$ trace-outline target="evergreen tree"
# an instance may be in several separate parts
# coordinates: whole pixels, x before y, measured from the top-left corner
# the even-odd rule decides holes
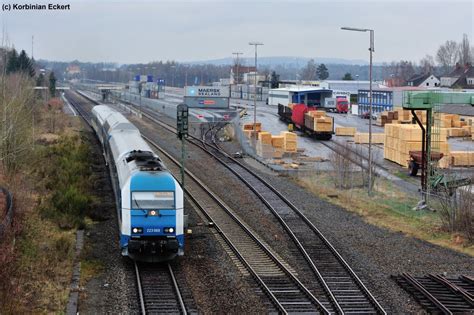
[[[49,89],[51,97],[54,97],[56,93],[56,78],[54,74],[54,72],[51,72],[49,76]]]
[[[18,70],[24,73],[30,75],[28,76],[32,77],[36,74],[35,73],[32,60],[28,57],[25,51],[26,50],[22,50],[18,58]]]
[[[271,76],[270,84],[272,89],[274,88],[278,88],[279,87],[279,83],[280,77],[275,71],[272,71]]]
[[[36,82],[36,86],[41,87],[44,85],[44,75],[42,72],[37,78]]]
[[[7,73],[12,73],[18,71],[19,67],[18,55],[16,50],[14,49],[8,53],[7,56],[7,70],[6,68]]]
[[[325,64],[320,64],[317,68],[316,72],[318,77],[320,80],[324,80],[328,78],[329,77],[329,73],[327,67],[326,68]]]
[[[342,80],[354,80],[352,77],[351,73],[345,73],[344,78],[343,76]]]

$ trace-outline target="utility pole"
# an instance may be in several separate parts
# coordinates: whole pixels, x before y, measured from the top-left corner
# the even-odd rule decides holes
[[[256,130],[256,118],[257,114],[256,109],[256,105],[257,85],[257,48],[259,45],[263,45],[263,43],[259,42],[250,42],[249,45],[253,45],[255,48],[255,69],[254,92],[254,123],[253,128],[255,139],[257,135]]]
[[[373,178],[372,170],[372,114],[373,110],[372,97],[372,64],[374,48],[374,30],[370,29],[359,28],[347,27],[341,27],[342,30],[362,32],[370,32],[370,45],[369,50],[370,54],[369,73],[369,132],[368,165],[369,168],[368,173],[368,195],[371,196],[372,192],[372,176]]]
[[[241,55],[244,53],[240,52],[234,52],[231,54],[236,55],[236,66],[237,64],[236,71],[237,83],[235,84],[239,84],[239,65],[240,67],[239,60],[239,55]],[[234,81],[235,83],[235,80]]]
[[[34,35],[32,35],[32,42],[31,46],[32,44],[31,53],[31,59],[34,59]]]

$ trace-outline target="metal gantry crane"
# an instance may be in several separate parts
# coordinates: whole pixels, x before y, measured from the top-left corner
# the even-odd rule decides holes
[[[474,93],[460,92],[426,91],[412,91],[405,92],[403,100],[403,109],[410,110],[414,119],[420,127],[422,131],[421,171],[421,189],[424,194],[424,202],[431,191],[435,190],[444,189],[452,196],[456,188],[470,184],[470,179],[465,178],[459,179],[450,178],[439,172],[437,163],[440,158],[440,142],[441,120],[441,106],[452,105],[457,105],[474,106]],[[426,111],[426,125],[424,125],[415,111]]]

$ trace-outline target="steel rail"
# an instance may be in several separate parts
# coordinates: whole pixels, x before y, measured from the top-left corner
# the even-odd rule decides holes
[[[136,262],[134,262],[134,266],[137,283],[137,287],[138,291],[140,306],[141,310],[141,314],[146,315],[145,301],[144,298],[141,281],[138,266]]]
[[[170,264],[168,262],[168,267],[172,281],[174,285],[175,292],[178,298],[178,301],[181,308],[181,313],[184,315],[188,314],[187,313],[187,312],[182,295],[175,277],[174,272]]]
[[[446,306],[433,295],[417,280],[410,274],[408,273],[404,273],[400,275],[402,276],[401,277],[414,288],[424,297],[428,300],[440,311],[444,314],[449,315],[453,314]]]
[[[182,295],[175,277],[174,273],[170,264],[167,264],[167,269],[171,279],[174,293],[176,297],[177,303],[180,309],[180,313],[186,315],[187,312]],[[138,293],[141,312],[143,315],[147,314],[145,303],[145,297],[138,265],[134,260],[135,277],[136,275]],[[83,120],[91,127],[92,127],[89,119],[90,115],[85,111],[84,111],[82,107],[77,104],[77,100],[73,100],[69,97],[68,99],[77,111]]]
[[[382,314],[386,314],[382,307],[343,258],[335,249],[332,245],[324,236],[304,214],[276,189],[265,180],[235,159],[230,156],[219,148],[214,147],[223,155],[248,172],[256,178],[272,191],[300,217],[316,235],[318,235],[328,248],[349,274],[361,291],[378,312]],[[317,277],[329,297],[331,302],[340,313],[344,313],[342,309],[321,275],[315,267],[313,262],[307,253],[296,236],[283,219],[262,195],[236,171],[230,167],[223,161],[209,150],[189,139],[189,142],[202,149],[209,154],[217,159],[220,163],[226,167],[245,183],[262,201],[276,216],[279,221],[295,242]],[[176,134],[175,128],[159,120],[145,110],[142,114],[153,122],[163,127],[167,130]],[[204,140],[191,136],[190,138],[204,145]]]
[[[235,216],[231,210],[204,184],[191,172],[187,169],[185,169],[186,174],[218,204],[259,246],[297,285],[323,313],[329,314],[329,312],[314,296],[283,264],[258,238],[255,234],[248,229],[241,219]],[[265,283],[265,281],[261,279],[251,266],[244,258],[223,230],[219,228],[221,234],[234,252],[248,269],[251,274],[256,278],[260,285],[264,288],[266,292],[277,305],[281,312],[287,313],[285,309],[271,291]],[[151,139],[143,135],[142,135],[145,139],[176,165],[180,167],[180,162],[173,157],[165,150]],[[207,212],[205,207],[185,188],[186,193],[207,217],[210,221],[215,222],[215,221]]]

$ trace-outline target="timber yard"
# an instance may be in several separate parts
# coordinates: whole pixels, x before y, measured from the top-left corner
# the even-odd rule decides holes
[[[121,46],[133,55],[118,64],[123,52],[110,50],[106,62],[81,62],[81,58],[95,60],[88,52],[58,57],[41,48],[41,36],[30,37],[31,53],[4,38],[0,47],[1,90],[0,171],[0,314],[37,313],[102,314],[474,314],[474,52],[471,28],[460,32],[461,42],[433,34],[437,46],[418,48],[425,57],[418,61],[408,61],[402,51],[384,49],[385,38],[378,47],[377,36],[397,36],[377,19],[362,21],[349,17],[333,29],[326,28],[339,48],[349,43],[354,52],[339,52],[334,46],[322,49],[335,58],[282,57],[272,32],[264,42],[251,42],[257,34],[240,33],[232,35],[244,52],[230,51],[227,58],[211,60],[201,44],[185,51],[163,49],[163,54]],[[205,8],[234,16],[224,4],[203,2]],[[285,13],[293,4],[275,1],[275,17]],[[74,18],[84,4],[61,3]],[[436,3],[447,11],[473,2]],[[356,4],[374,14],[382,12],[365,2],[355,0]],[[208,34],[220,34],[214,21],[198,19],[202,25],[213,25]],[[138,11],[129,3],[120,0],[116,6],[129,7],[133,21]],[[395,10],[410,3],[394,0],[386,4]],[[24,13],[3,13],[11,24]],[[151,11],[165,4],[138,2]],[[342,5],[321,1],[317,5],[335,9]],[[270,7],[266,4],[243,3],[244,8]],[[303,56],[317,54],[309,48],[299,47]],[[164,7],[184,7],[185,3],[166,3]],[[167,58],[204,61],[153,61]],[[158,29],[166,42],[166,33],[179,34]],[[302,1],[294,6],[315,6]],[[219,42],[209,41],[206,46],[218,46]],[[10,28],[12,39],[20,34]],[[403,35],[418,40],[417,34]],[[121,36],[115,30],[107,36]],[[105,32],[97,36],[106,42]],[[187,23],[182,30],[193,30]]]

